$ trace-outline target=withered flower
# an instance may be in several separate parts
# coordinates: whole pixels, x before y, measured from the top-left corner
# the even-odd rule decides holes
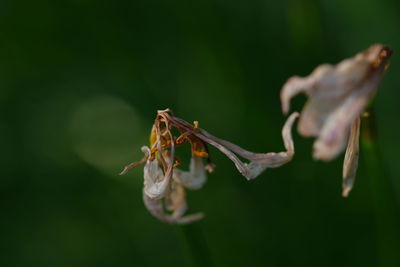
[[[193,125],[180,118],[174,116],[171,110],[167,109],[158,111],[150,136],[150,147],[142,147],[144,157],[139,162],[135,162],[125,167],[121,174],[125,174],[133,168],[141,164],[145,164],[144,171],[144,183],[143,196],[145,205],[152,215],[162,221],[168,223],[184,224],[195,221],[204,216],[200,213],[184,216],[187,208],[185,193],[185,189],[194,190],[201,188],[206,181],[206,171],[213,172],[215,165],[211,162],[207,145],[211,145],[217,148],[232,160],[239,172],[249,180],[256,177],[268,168],[278,167],[290,161],[294,154],[294,147],[291,134],[291,128],[298,114],[294,113],[289,117],[282,130],[282,135],[286,151],[277,153],[253,153],[227,141],[217,138],[198,126],[196,120]],[[190,143],[192,155],[188,172],[177,168],[181,163],[175,155],[175,148],[185,143]],[[249,160],[249,163],[243,163],[237,155]],[[173,136],[174,131],[179,132],[179,136]],[[203,162],[204,158],[208,162],[205,166]]]
[[[313,158],[328,161],[333,159],[347,147],[343,170],[343,196],[347,196],[353,185],[358,163],[359,147],[360,116],[375,93],[386,69],[390,66],[388,61],[392,52],[390,48],[381,44],[375,44],[366,50],[359,53],[353,58],[343,60],[335,66],[325,64],[318,66],[308,77],[291,77],[282,88],[281,95],[282,109],[285,114],[289,111],[291,98],[302,92],[306,94],[309,99],[302,110],[298,126],[299,133],[306,137],[317,137],[313,147]]]

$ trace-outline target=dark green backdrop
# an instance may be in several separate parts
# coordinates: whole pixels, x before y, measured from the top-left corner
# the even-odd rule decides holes
[[[280,1],[198,0],[96,1],[90,0],[53,1],[49,0],[21,1],[1,0],[0,9],[0,266],[86,266],[364,266],[400,266],[399,224],[400,172],[399,155],[399,110],[400,84],[398,52],[400,47],[400,2],[395,0],[290,0]],[[141,158],[140,146],[145,144],[157,109],[172,108],[177,115],[189,121],[198,120],[201,126],[214,134],[257,152],[283,151],[280,131],[285,119],[280,110],[279,93],[288,76],[309,74],[316,65],[326,62],[335,63],[366,48],[377,41],[394,48],[392,64],[380,87],[375,103],[381,165],[378,175],[370,175],[365,158],[361,158],[356,184],[348,199],[341,198],[341,166],[343,156],[329,163],[314,162],[311,157],[312,140],[294,134],[296,150],[295,160],[281,168],[268,170],[254,181],[248,182],[236,171],[232,163],[218,151],[210,149],[218,168],[203,189],[188,194],[190,212],[203,211],[207,215],[203,221],[184,228],[162,224],[149,215],[142,202],[143,171],[141,167],[124,176],[117,175],[124,165]],[[299,110],[306,98],[301,96],[295,99],[294,108]],[[374,186],[377,180],[384,184],[383,188]]]

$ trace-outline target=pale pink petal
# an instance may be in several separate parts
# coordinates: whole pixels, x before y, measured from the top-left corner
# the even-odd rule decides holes
[[[351,125],[360,115],[376,91],[385,69],[391,53],[389,48],[380,44],[377,44],[349,59],[343,60],[335,66],[325,64],[318,67],[308,76],[303,78],[295,76],[289,79],[283,87],[281,93],[282,108],[285,113],[289,110],[289,105],[290,99],[298,93],[303,92],[310,98],[302,110],[298,126],[299,133],[305,137],[314,136],[318,137],[314,145],[314,158],[328,161],[334,158],[345,149]]]
[[[324,125],[314,145],[314,158],[317,159],[328,161],[334,158],[345,149],[351,126],[355,120],[359,117],[375,93],[381,79],[382,73],[378,72],[374,72],[370,74],[368,82],[363,82],[360,86],[343,100],[340,106],[327,117]]]
[[[304,77],[294,76],[288,79],[288,80],[284,85],[281,91],[281,96],[282,110],[284,114],[288,113],[290,109],[290,100],[299,93],[303,92],[309,95],[313,94],[314,92],[315,85],[321,77],[328,76],[332,71],[332,66],[328,65],[327,63],[316,68],[308,77]]]

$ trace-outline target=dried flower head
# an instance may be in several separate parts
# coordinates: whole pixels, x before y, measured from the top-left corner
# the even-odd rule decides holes
[[[347,148],[343,171],[343,196],[347,196],[353,186],[357,165],[359,150],[358,140],[360,124],[359,119],[366,106],[374,95],[385,71],[389,65],[388,61],[392,52],[390,48],[381,44],[375,44],[366,50],[359,53],[353,58],[343,60],[335,66],[325,64],[318,66],[308,77],[291,77],[282,88],[281,95],[282,109],[285,114],[290,110],[290,99],[301,92],[306,93],[309,99],[301,113],[298,129],[299,133],[306,137],[312,136],[317,137],[313,149],[313,158],[328,161],[334,158],[344,150],[347,144]]]
[[[135,162],[125,167],[121,174],[125,174],[133,168],[141,164],[145,164],[144,171],[144,183],[143,196],[145,205],[152,215],[164,222],[182,224],[196,221],[204,216],[200,213],[184,216],[187,208],[185,193],[185,189],[194,190],[201,188],[206,181],[206,171],[213,172],[215,166],[211,161],[207,145],[212,145],[229,157],[234,163],[239,172],[249,180],[254,178],[268,168],[278,167],[290,161],[294,154],[294,147],[291,132],[292,125],[298,114],[294,113],[289,117],[282,130],[282,135],[286,151],[278,153],[253,153],[227,141],[215,137],[200,127],[196,121],[192,125],[184,120],[174,116],[171,110],[167,109],[158,111],[150,136],[150,147],[145,146],[141,148],[145,156],[139,162]],[[189,142],[191,149],[191,155],[189,171],[179,170],[180,162],[175,154],[175,148],[184,144]],[[245,164],[236,156],[238,155],[250,161]],[[174,129],[179,133],[178,137],[173,135]],[[203,158],[208,162],[204,165]]]

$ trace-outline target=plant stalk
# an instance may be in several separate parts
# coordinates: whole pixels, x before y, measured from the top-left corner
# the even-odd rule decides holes
[[[400,210],[396,199],[395,194],[390,178],[386,172],[380,155],[375,117],[372,109],[370,109],[367,116],[363,119],[361,135],[361,141],[362,151],[371,185],[376,218],[379,260],[378,265],[386,267],[393,266],[400,266]]]
[[[188,253],[190,255],[192,266],[197,267],[209,266],[212,267],[214,266],[210,252],[200,226],[199,223],[190,224],[179,226],[177,230],[179,231],[181,235],[185,245],[185,249]]]

